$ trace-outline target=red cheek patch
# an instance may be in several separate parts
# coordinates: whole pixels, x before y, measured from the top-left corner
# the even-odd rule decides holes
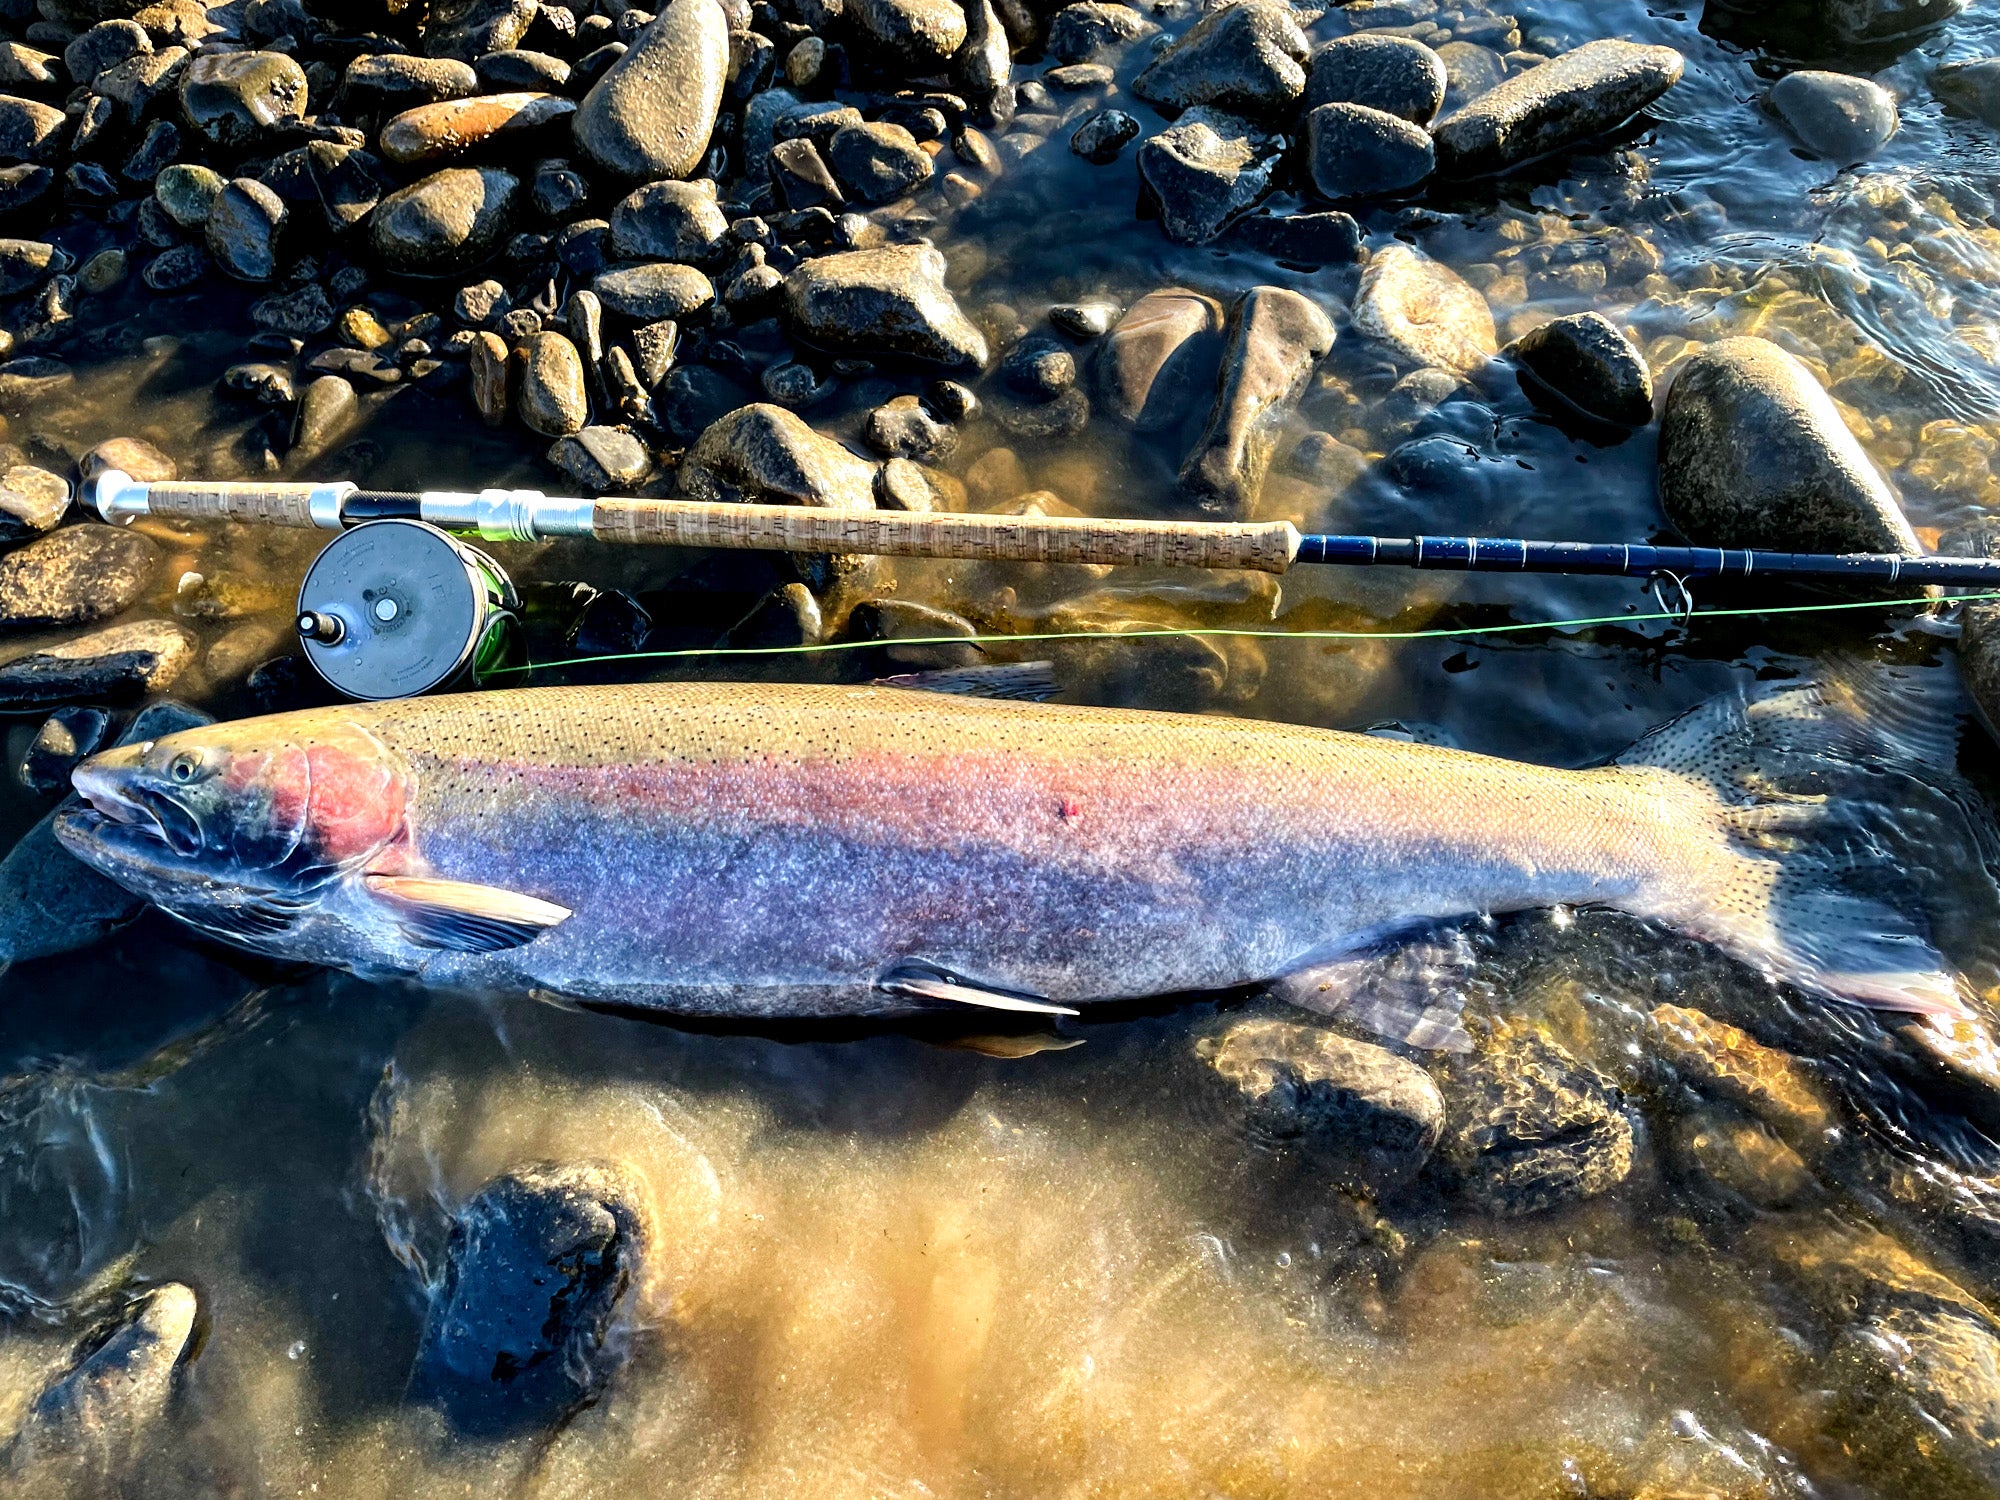
[[[317,847],[323,858],[339,862],[376,850],[401,831],[405,808],[401,776],[378,756],[358,754],[338,746],[313,745],[304,752],[309,770],[310,823]]]

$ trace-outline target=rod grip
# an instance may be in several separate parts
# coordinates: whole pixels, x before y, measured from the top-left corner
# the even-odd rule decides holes
[[[356,488],[350,483],[328,483],[241,481],[156,481],[143,486],[143,514],[201,521],[234,521],[304,528],[338,529],[341,503]]]
[[[600,542],[1056,563],[1166,566],[1286,572],[1298,550],[1301,536],[1289,522],[1248,523],[1188,522],[831,509],[813,507],[604,497],[595,502],[592,531]]]

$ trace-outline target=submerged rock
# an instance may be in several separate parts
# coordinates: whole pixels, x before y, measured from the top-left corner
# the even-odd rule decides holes
[[[1643,356],[1610,321],[1594,311],[1554,319],[1537,327],[1508,347],[1507,352],[1530,377],[1522,382],[1538,404],[1572,408],[1586,416],[1612,425],[1642,426],[1652,421],[1654,388]]]
[[[70,486],[62,476],[32,465],[16,464],[0,473],[0,544],[15,542],[49,531],[59,523],[68,510],[71,500]]]
[[[136,603],[155,574],[160,560],[157,546],[138,532],[92,523],[61,528],[0,558],[0,631],[90,624],[114,616]]]
[[[1814,153],[1842,165],[1862,161],[1879,150],[1894,135],[1900,122],[1895,96],[1872,80],[1816,70],[1803,70],[1789,74],[1771,88],[1767,101],[1803,146]]]
[[[195,639],[186,629],[166,620],[113,624],[0,664],[0,712],[15,713],[72,703],[124,701],[169,688],[194,658]]]
[[[111,713],[98,707],[72,706],[58,709],[43,722],[22,758],[18,777],[25,788],[39,795],[52,795],[67,789],[71,772],[82,760],[104,746],[109,739],[114,723]]]
[[[1143,185],[1157,210],[1163,232],[1177,244],[1207,244],[1265,195],[1281,156],[1280,143],[1239,118],[1202,108],[1189,111],[1177,124],[1144,141],[1136,154]]]
[[[368,220],[369,241],[377,259],[390,271],[415,277],[453,276],[489,260],[510,231],[521,192],[520,179],[496,168],[445,168],[383,198]]]
[[[797,335],[830,350],[867,356],[894,354],[954,369],[984,367],[990,353],[985,338],[960,309],[944,281],[946,265],[943,255],[929,245],[892,245],[815,257],[804,262],[785,279],[785,298],[791,324]]]
[[[1462,106],[1432,128],[1440,174],[1462,177],[1495,173],[1606,132],[1646,107],[1679,80],[1686,63],[1673,48],[1608,39],[1589,43],[1506,80]]]
[[[1668,521],[1697,545],[1775,548],[1786,551],[1919,553],[1922,549],[1889,487],[1843,421],[1831,399],[1803,363],[1773,343],[1754,337],[1735,337],[1710,345],[1688,360],[1677,373],[1666,398],[1660,437],[1660,493]]]
[[[1160,32],[1159,26],[1136,9],[1113,0],[1081,0],[1060,10],[1050,24],[1047,45],[1048,54],[1060,63],[1071,64],[1093,61]]]
[[[1804,1063],[1791,1055],[1759,1043],[1742,1030],[1694,1009],[1662,1004],[1652,1010],[1655,1049],[1682,1079],[1711,1097],[1742,1108],[1776,1130],[1783,1139],[1802,1150],[1815,1152],[1824,1146],[1826,1134],[1839,1122]]]
[[[1174,112],[1203,104],[1260,117],[1274,116],[1289,109],[1305,92],[1307,42],[1289,7],[1266,0],[1241,0],[1208,13],[1132,82],[1135,96]]]
[[[1446,92],[1446,66],[1434,50],[1413,38],[1360,32],[1328,42],[1311,56],[1304,98],[1308,111],[1328,103],[1349,103],[1383,111],[1419,125],[1427,125],[1437,114]]]
[[[1220,383],[1208,425],[1180,469],[1179,486],[1203,511],[1232,519],[1246,519],[1255,508],[1275,443],[1278,424],[1302,394],[1319,359],[1330,351],[1336,338],[1332,322],[1314,302],[1291,290],[1267,286],[1250,289],[1232,311]]]
[[[634,37],[628,49],[588,92],[573,119],[576,146],[589,161],[613,176],[629,179],[686,178],[694,172],[707,154],[727,79],[730,57],[728,20],[717,0],[675,0]]]
[[[1418,185],[1430,176],[1434,167],[1433,143],[1427,131],[1399,116],[1358,104],[1326,103],[1311,110],[1306,121],[1306,164],[1315,190],[1324,197],[1336,200],[1400,193]]]
[[[690,447],[680,469],[679,483],[690,497],[703,500],[738,500],[752,503],[795,504],[838,509],[874,509],[875,465],[814,430],[798,416],[777,405],[756,402],[725,414],[712,423]]]
[[[611,1163],[550,1164],[524,1167],[488,1182],[453,1218],[441,1283],[435,1292],[409,1383],[412,1400],[436,1404],[462,1429],[479,1432],[548,1427],[594,1393],[611,1374],[617,1358],[610,1335],[644,1272],[652,1236],[637,1183]]]
[[[1197,1053],[1239,1096],[1251,1135],[1268,1146],[1298,1151],[1342,1186],[1379,1192],[1409,1182],[1424,1165],[1444,1129],[1445,1108],[1437,1086],[1422,1069],[1379,1046],[1356,1041],[1329,1030],[1287,1021],[1256,1018],[1238,1022],[1197,1044]]]
[[[929,463],[943,462],[957,450],[959,435],[955,427],[938,419],[914,395],[899,395],[869,413],[863,428],[863,438],[869,447],[886,458],[904,458]]]
[[[1435,367],[1463,377],[1478,373],[1498,352],[1497,337],[1486,298],[1448,268],[1401,244],[1390,244],[1375,254],[1364,271],[1353,309],[1354,327],[1365,336],[1381,341],[1415,364]]]
[[[1209,388],[1220,362],[1223,309],[1214,299],[1187,289],[1166,287],[1137,300],[1107,337],[1097,359],[1097,384],[1101,406],[1142,433],[1161,430],[1179,423],[1192,409],[1198,393]]]
[[[1954,109],[1991,125],[2000,126],[2000,57],[1987,57],[1940,65],[1929,76],[1929,83],[1935,95]]]

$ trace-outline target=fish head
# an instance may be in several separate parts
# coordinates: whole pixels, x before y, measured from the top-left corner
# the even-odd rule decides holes
[[[330,713],[304,713],[202,726],[95,755],[74,770],[73,784],[83,800],[58,814],[57,836],[72,855],[124,886],[198,926],[253,940],[290,926],[335,878],[376,858],[406,837],[407,777],[398,757],[363,725]]]

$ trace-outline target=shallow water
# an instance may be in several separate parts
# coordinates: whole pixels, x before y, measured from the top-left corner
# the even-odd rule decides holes
[[[298,972],[201,943],[155,914],[93,949],[0,975],[0,1430],[8,1429],[94,1316],[134,1285],[184,1280],[201,1298],[197,1350],[123,1494],[834,1495],[1904,1496],[1990,1493],[2000,1475],[2000,1374],[1961,1383],[1992,1424],[1974,1445],[1880,1387],[1900,1327],[1826,1263],[1892,1265],[1865,1283],[1975,1321],[2000,1288],[2000,1144],[1875,1018],[1782,995],[1713,954],[1632,921],[1527,917],[1485,935],[1469,1013],[1479,1034],[1545,1037],[1607,1081],[1632,1129],[1632,1172],[1608,1193],[1516,1218],[1481,1211],[1433,1180],[1375,1199],[1245,1127],[1199,1061],[1197,1043],[1268,1001],[1126,1011],[1062,1028],[1076,1046],[1005,1058],[898,1029],[741,1036]],[[1904,94],[1902,132],[1859,173],[1805,158],[1756,103],[1786,52],[1751,50],[1702,10],[1540,0],[1511,8],[1540,51],[1611,35],[1679,47],[1688,75],[1627,137],[1507,182],[1367,219],[1371,242],[1411,241],[1485,289],[1503,336],[1591,307],[1634,332],[1660,386],[1700,343],[1756,331],[1807,358],[1853,415],[1927,542],[1963,529],[2000,501],[2000,136],[1939,109],[1921,80],[1934,64],[2000,48],[2000,8],[1984,2],[1918,45],[1846,59]],[[1873,657],[1951,668],[1951,628],[1901,612],[1362,643],[1215,641],[1221,659],[1137,645],[1063,655],[1070,698],[1361,727],[1390,721],[1460,747],[1572,766],[1593,763],[1717,690]],[[613,1337],[625,1357],[599,1399],[556,1430],[472,1437],[404,1397],[451,1213],[493,1176],[532,1161],[618,1161],[640,1181],[654,1252]],[[1563,432],[1502,375],[1396,433],[1382,401],[1395,372],[1347,325],[1296,419],[1380,458],[1409,436],[1437,435],[1452,463],[1396,481],[1379,463],[1338,493],[1275,468],[1260,513],[1316,528],[1639,540],[1659,531],[1653,429],[1609,445]],[[904,563],[896,591],[1002,630],[1070,621],[1416,630],[1652,612],[1637,582],[1304,571],[1264,584]],[[1355,270],[1290,268],[1239,250],[1177,248],[1135,216],[1134,156],[1089,169],[1062,149],[1063,130],[937,231],[966,304],[998,332],[1062,301],[1184,284],[1227,296],[1258,282],[1301,287],[1345,308]],[[46,455],[122,434],[152,439],[192,474],[257,473],[259,429],[214,383],[242,353],[249,296],[212,280],[184,296],[127,289],[85,304],[75,387],[9,419],[8,437]],[[1792,1054],[1835,1113],[1797,1191],[1757,1207],[1692,1164],[1685,1131],[1726,1119],[1660,1048],[1658,1005],[1698,1008]],[[365,430],[312,471],[382,488],[560,485],[520,433],[479,428],[461,392],[372,394]],[[785,574],[774,562],[568,546],[501,551],[521,582],[578,578],[668,598],[705,639]],[[1088,514],[1162,515],[1187,432],[1127,443],[1094,425],[1076,442],[1019,454],[1006,494],[1045,488]],[[267,594],[238,618],[191,621],[211,646],[232,630],[279,630],[315,539],[231,529],[170,542],[166,588],[188,570]],[[1952,960],[1990,997],[2000,981],[1990,885],[1946,842],[1902,851]],[[661,672],[867,675],[909,663],[673,663]],[[850,436],[896,381],[850,382],[812,421]],[[261,701],[219,665],[177,691],[229,715]],[[46,811],[10,780],[0,792],[0,839]],[[1994,752],[1974,730],[1961,767],[1990,789]],[[1006,440],[975,426],[953,467]],[[572,673],[595,681],[652,670],[629,663]],[[98,246],[81,224],[62,235],[80,259]]]

